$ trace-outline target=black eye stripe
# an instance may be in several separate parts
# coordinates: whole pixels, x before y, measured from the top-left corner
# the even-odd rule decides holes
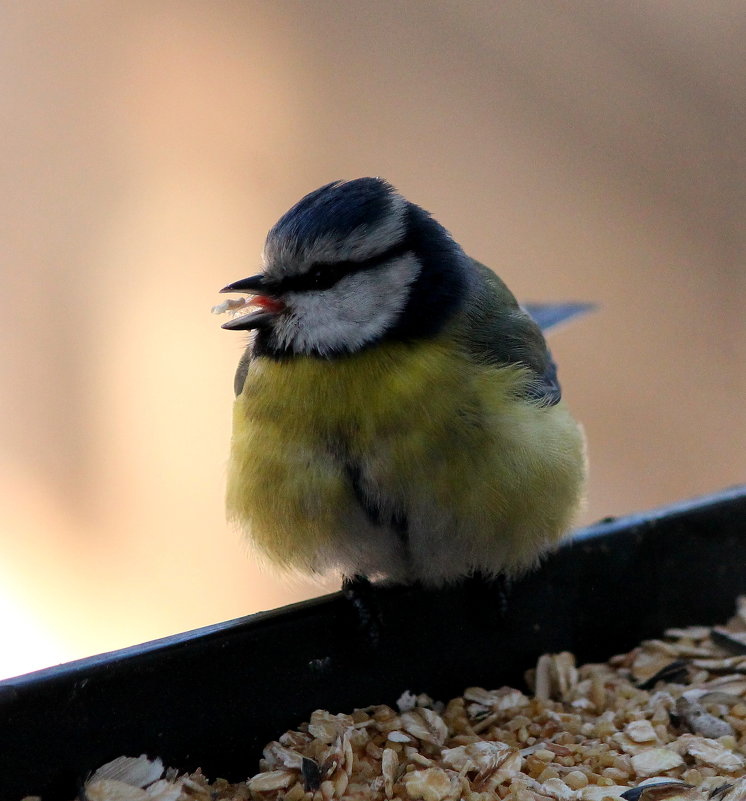
[[[303,275],[288,276],[275,283],[275,294],[303,291],[324,290],[333,286],[346,276],[364,270],[373,269],[386,262],[405,255],[413,249],[412,244],[406,238],[381,253],[367,259],[322,263],[314,263]]]

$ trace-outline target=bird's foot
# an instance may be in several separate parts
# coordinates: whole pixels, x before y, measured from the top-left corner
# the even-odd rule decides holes
[[[342,585],[342,591],[345,598],[352,604],[358,619],[359,627],[370,647],[376,649],[380,642],[382,627],[382,617],[376,589],[367,577],[360,575],[356,575],[352,577],[344,577]]]

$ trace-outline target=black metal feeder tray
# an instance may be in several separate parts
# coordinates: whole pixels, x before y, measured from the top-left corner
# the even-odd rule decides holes
[[[737,596],[746,592],[746,486],[655,511],[600,523],[583,530],[532,573],[510,587],[505,610],[500,588],[473,581],[435,591],[403,587],[382,588],[378,594],[384,627],[378,648],[366,647],[352,605],[338,593],[0,682],[0,800],[19,801],[26,794],[42,795],[45,801],[75,798],[81,781],[91,770],[120,755],[159,755],[165,764],[185,771],[201,767],[206,775],[238,781],[257,771],[263,745],[304,720],[318,707],[339,713],[378,703],[393,704],[405,689],[446,701],[471,686],[523,685],[523,674],[543,652],[574,651],[579,661],[601,661],[673,626],[722,623],[732,614]]]

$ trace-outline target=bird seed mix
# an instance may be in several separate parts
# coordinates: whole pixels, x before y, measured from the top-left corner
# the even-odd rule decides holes
[[[441,704],[425,695],[402,694],[396,709],[382,704],[344,713],[315,710],[308,721],[267,744],[256,772],[247,780],[232,785],[221,778],[211,782],[200,771],[187,775],[164,769],[161,761],[123,756],[97,770],[84,785],[87,801],[307,801],[404,799],[414,801],[599,801],[622,798],[628,801],[746,801],[746,595],[738,600],[737,614],[726,626],[674,628],[605,663],[577,666],[572,653],[544,654],[526,677],[531,694],[507,686],[491,690],[469,686],[462,696]]]

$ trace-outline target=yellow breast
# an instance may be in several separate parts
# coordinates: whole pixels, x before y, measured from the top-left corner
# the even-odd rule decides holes
[[[477,365],[465,359],[456,344],[442,337],[412,344],[390,343],[334,360],[300,357],[279,361],[262,358],[253,360],[242,392],[236,400],[227,499],[229,513],[269,558],[280,565],[319,570],[332,566],[350,574],[360,566],[346,563],[369,558],[374,565],[379,538],[383,561],[392,542],[370,529],[350,484],[348,466],[359,468],[371,492],[384,508],[404,511],[409,525],[410,569],[426,580],[447,569],[464,572],[467,563],[492,573],[528,564],[544,544],[556,540],[569,525],[580,498],[584,474],[583,435],[562,405],[544,409],[523,399],[522,391],[530,377],[523,368]],[[449,554],[445,560],[427,551],[448,549],[456,542],[461,564]]]

